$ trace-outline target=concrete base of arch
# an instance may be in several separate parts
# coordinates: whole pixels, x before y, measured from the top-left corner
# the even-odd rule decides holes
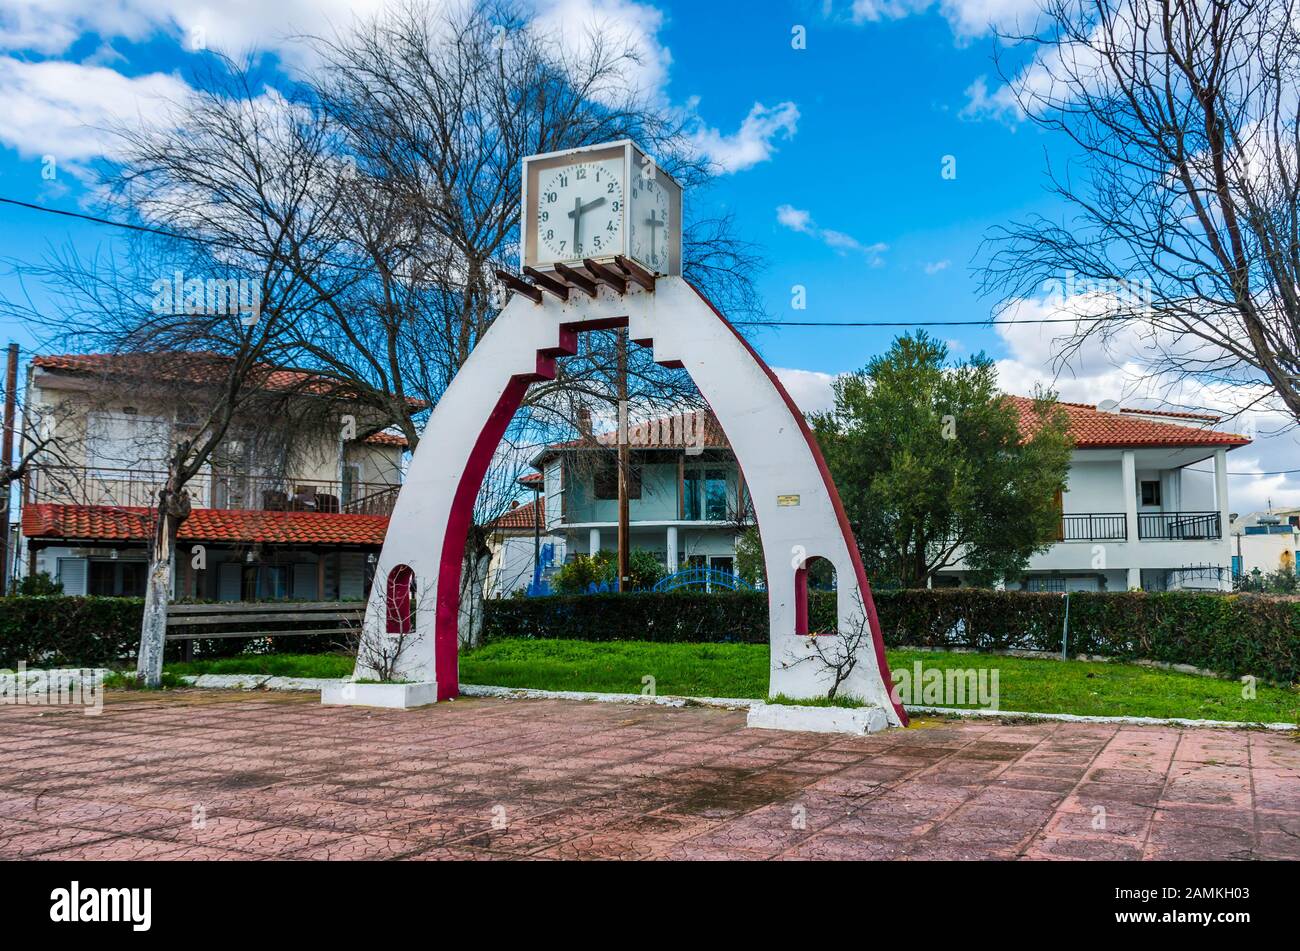
[[[579,332],[627,326],[632,340],[652,348],[657,363],[687,370],[717,418],[736,455],[752,498],[763,545],[768,581],[771,694],[798,699],[825,697],[838,679],[837,695],[857,698],[884,711],[890,725],[905,725],[906,713],[890,696],[888,671],[878,619],[849,525],[827,467],[799,410],[770,369],[716,309],[682,278],[659,278],[654,293],[631,287],[623,296],[602,285],[595,299],[580,294],[566,303],[547,296],[540,304],[515,296],[486,333],[434,409],[396,502],[368,603],[356,676],[371,679],[377,672],[364,663],[368,648],[391,650],[392,636],[385,631],[385,579],[402,564],[414,570],[414,630],[404,640],[393,679],[437,682],[439,700],[456,696],[462,555],[475,499],[492,456],[531,382],[553,378],[555,358],[576,352]],[[812,557],[826,558],[836,570],[839,631],[813,639],[801,632],[806,618],[801,567]]]

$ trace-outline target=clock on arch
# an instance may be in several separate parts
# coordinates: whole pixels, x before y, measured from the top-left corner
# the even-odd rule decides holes
[[[678,275],[681,269],[681,221],[682,191],[680,185],[629,139],[611,143],[532,156],[523,161],[523,204],[522,265],[552,271],[556,264],[579,265],[585,258],[605,263],[622,254],[656,275]]]

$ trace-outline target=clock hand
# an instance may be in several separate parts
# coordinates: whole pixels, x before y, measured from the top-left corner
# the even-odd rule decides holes
[[[657,228],[664,225],[665,221],[657,220],[653,211],[644,223],[650,227],[651,235],[651,257],[657,256],[656,245]]]
[[[583,214],[603,204],[606,200],[603,196],[593,200],[584,206],[580,197],[575,197],[574,210],[567,214],[574,220],[574,254],[580,253],[579,241],[580,237],[580,219]]]

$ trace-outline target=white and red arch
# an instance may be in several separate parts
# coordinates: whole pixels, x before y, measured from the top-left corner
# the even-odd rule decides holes
[[[906,724],[906,713],[890,696],[890,678],[874,604],[850,527],[826,464],[801,413],[770,368],[707,300],[682,278],[659,278],[652,293],[631,285],[622,296],[602,285],[595,298],[573,294],[567,302],[547,296],[539,304],[516,295],[494,322],[434,408],[393,511],[366,614],[364,637],[391,637],[394,611],[389,599],[406,595],[413,634],[403,649],[397,675],[409,681],[436,681],[439,700],[458,695],[458,633],[462,555],[476,496],[498,444],[532,381],[553,378],[555,357],[575,353],[578,332],[627,326],[632,340],[651,348],[658,364],[686,369],[719,421],[743,470],[761,533],[767,568],[771,651],[770,693],[799,698],[826,696],[831,673],[818,661],[797,662],[811,653],[806,634],[806,590],[801,559],[821,556],[833,564],[838,582],[837,606],[841,630],[867,618],[872,636],[841,692],[882,708],[892,725]],[[359,664],[357,677],[375,676]]]

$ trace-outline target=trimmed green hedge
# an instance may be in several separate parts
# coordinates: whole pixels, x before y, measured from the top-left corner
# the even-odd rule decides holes
[[[62,667],[118,666],[134,657],[138,648],[143,607],[143,599],[51,595],[47,596],[20,596],[0,598],[0,667],[12,669],[21,661],[29,666]]]
[[[121,667],[134,664],[139,643],[144,599],[54,595],[0,597],[0,668],[13,670],[20,661],[31,667]],[[195,657],[221,657],[238,655],[255,644],[259,652],[325,652],[337,648],[340,638],[334,634],[272,638],[244,639],[240,638],[200,639],[193,642]],[[165,655],[167,660],[180,660],[184,644],[168,642]],[[253,622],[241,628],[232,622],[232,630],[262,627]],[[314,626],[314,621],[301,624]]]
[[[1182,592],[1156,593],[1074,593],[1070,595],[1068,653],[1190,664],[1234,676],[1251,674],[1282,683],[1300,682],[1300,599]],[[489,602],[485,617],[485,637],[560,637],[595,641],[610,640],[767,642],[767,601],[761,592],[690,593],[675,592],[514,598]],[[977,589],[884,591],[874,594],[887,646],[909,645],[948,649],[1061,651],[1065,601],[1061,595]],[[810,597],[810,620],[815,627],[834,626],[834,594],[814,591]]]

